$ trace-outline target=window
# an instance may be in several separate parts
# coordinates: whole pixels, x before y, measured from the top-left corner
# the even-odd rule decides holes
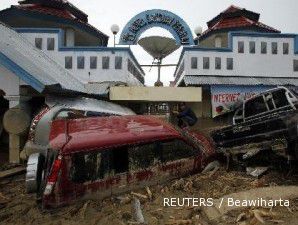
[[[55,39],[53,38],[47,38],[47,50],[52,51],[55,49]]]
[[[78,56],[77,59],[77,69],[84,69],[85,65],[85,57],[83,56]]]
[[[239,41],[238,44],[238,53],[244,53],[244,42],[243,41]]]
[[[178,139],[176,139],[174,140],[165,142],[161,142],[161,150],[162,148],[161,155],[161,161],[164,162],[172,161],[181,159],[185,158],[189,158],[192,157],[196,155],[196,151],[194,148],[183,141]]]
[[[289,54],[289,43],[283,43],[283,54],[285,55]]]
[[[276,108],[282,108],[280,107],[288,106],[289,105],[289,101],[287,99],[286,94],[284,89],[279,89],[281,90],[275,91],[272,93],[273,99],[275,103]]]
[[[298,60],[296,59],[294,59],[293,62],[293,68],[294,72],[297,72],[298,70]]]
[[[250,117],[267,111],[267,108],[265,104],[263,96],[259,96],[259,97],[254,98],[250,100],[245,103],[245,117]]]
[[[112,153],[112,170],[114,174],[116,174],[128,172],[129,165],[128,150],[128,146],[121,146],[123,147],[116,148],[111,151]]]
[[[267,43],[265,42],[261,42],[261,54],[267,54]]]
[[[109,69],[109,65],[110,59],[108,56],[106,56],[102,58],[102,69]]]
[[[116,56],[115,59],[115,69],[122,69],[122,57],[120,56]]]
[[[227,58],[227,70],[233,70],[233,58]]]
[[[198,67],[198,61],[197,57],[191,57],[191,69],[197,69]]]
[[[149,143],[140,145],[136,145],[129,147],[128,151],[129,163],[129,170],[145,169],[155,164],[160,161],[160,146],[161,146],[159,142],[155,142],[153,143]]]
[[[95,56],[91,56],[90,59],[90,69],[97,69],[97,57]]]
[[[249,44],[249,52],[252,54],[256,53],[255,52],[255,42],[254,41],[250,41]]]
[[[215,57],[215,69],[221,69],[221,58],[219,57]]]
[[[98,180],[102,179],[108,176],[110,171],[109,164],[110,159],[109,152],[107,151],[101,151],[97,152],[93,151],[95,152],[85,153],[77,153],[73,155],[71,161],[72,161],[70,171],[70,179],[74,182],[79,183],[83,183],[87,181],[91,181]]]
[[[277,54],[278,52],[278,48],[277,50],[278,47],[277,42],[272,42],[271,45],[272,50],[272,54]]]
[[[217,48],[221,48],[222,46],[222,38],[220,37],[215,37],[215,47]]]
[[[42,38],[35,38],[35,47],[41,50],[42,48]]]
[[[210,65],[210,61],[209,57],[203,57],[203,69],[209,69]]]
[[[72,56],[66,56],[65,59],[65,68],[68,69],[72,69]]]

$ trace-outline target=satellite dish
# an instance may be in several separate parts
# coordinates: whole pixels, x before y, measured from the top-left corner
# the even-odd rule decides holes
[[[158,73],[158,79],[156,83],[155,81],[155,86],[163,86],[163,84],[160,80],[160,70],[162,65],[162,59],[166,57],[172,53],[180,47],[180,45],[177,45],[176,41],[174,39],[166,37],[156,36],[148,36],[150,37],[146,37],[139,40],[138,43],[144,50],[154,58],[154,60],[157,59]]]
[[[146,37],[139,40],[138,43],[141,47],[155,59],[162,59],[166,57],[172,53],[180,47],[180,45],[177,45],[176,41],[174,39],[166,37],[156,36],[148,36],[150,37]]]

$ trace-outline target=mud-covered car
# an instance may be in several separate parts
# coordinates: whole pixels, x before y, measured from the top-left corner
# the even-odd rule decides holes
[[[138,188],[163,183],[171,179],[188,175],[199,171],[214,154],[213,146],[209,140],[203,135],[180,130],[165,122],[150,116],[115,116],[111,117],[101,117],[67,120],[57,120],[52,122],[50,137],[50,147],[47,152],[46,157],[41,160],[42,169],[38,171],[40,183],[36,185],[37,191],[42,200],[43,208],[55,207],[73,202],[78,199],[95,198],[100,199],[132,190]]]
[[[243,103],[235,112],[233,119],[233,124],[214,131],[211,136],[215,143],[217,150],[240,161],[252,158],[264,151],[269,151],[274,155],[282,156],[290,160],[298,159],[298,150],[297,146],[298,136],[298,111],[297,113],[298,101],[296,93],[293,91],[284,87],[278,87],[259,94],[243,102]]]
[[[21,153],[21,158],[26,159],[32,154],[37,152],[43,154],[47,150],[49,142],[50,125],[52,120],[59,119],[77,118],[84,117],[103,116],[120,115],[118,116],[129,115],[136,115],[131,109],[113,103],[95,99],[81,97],[79,98],[60,98],[48,99],[45,106],[33,119],[29,130],[28,139],[22,152]]]

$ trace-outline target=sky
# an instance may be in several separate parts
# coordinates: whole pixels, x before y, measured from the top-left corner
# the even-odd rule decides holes
[[[110,0],[106,1],[94,0],[68,0],[73,4],[83,11],[88,15],[89,23],[91,24],[109,36],[109,46],[113,46],[113,36],[110,30],[111,24],[118,24],[120,28],[120,32],[116,37],[117,44],[122,29],[130,19],[142,11],[152,9],[164,9],[173,12],[182,18],[189,26],[192,31],[198,26],[202,27],[204,32],[207,28],[206,22],[210,20],[231,5],[242,7],[255,12],[260,13],[260,21],[285,33],[298,33],[298,16],[297,12],[298,4],[298,0],[207,0],[147,0]],[[153,59],[138,45],[130,47],[141,65],[147,64],[151,64]],[[173,76],[175,67],[163,67],[161,73],[161,80],[165,85],[169,85],[169,81],[175,80]],[[146,74],[145,79],[146,85],[153,85],[157,78],[157,69],[153,68],[149,71],[148,66],[144,68]],[[151,28],[142,34],[141,38],[143,37],[157,34],[161,36],[172,37],[169,32],[160,28]],[[164,64],[177,64],[180,54],[181,48],[163,60]],[[10,7],[10,5],[17,4],[18,0],[0,0],[0,10]]]

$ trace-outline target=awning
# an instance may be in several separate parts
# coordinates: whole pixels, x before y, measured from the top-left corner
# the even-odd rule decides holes
[[[256,77],[230,76],[226,76],[198,75],[185,75],[183,79],[184,82],[186,86],[197,85],[272,85],[276,86],[291,85],[298,86],[298,76],[297,78],[289,77]]]

